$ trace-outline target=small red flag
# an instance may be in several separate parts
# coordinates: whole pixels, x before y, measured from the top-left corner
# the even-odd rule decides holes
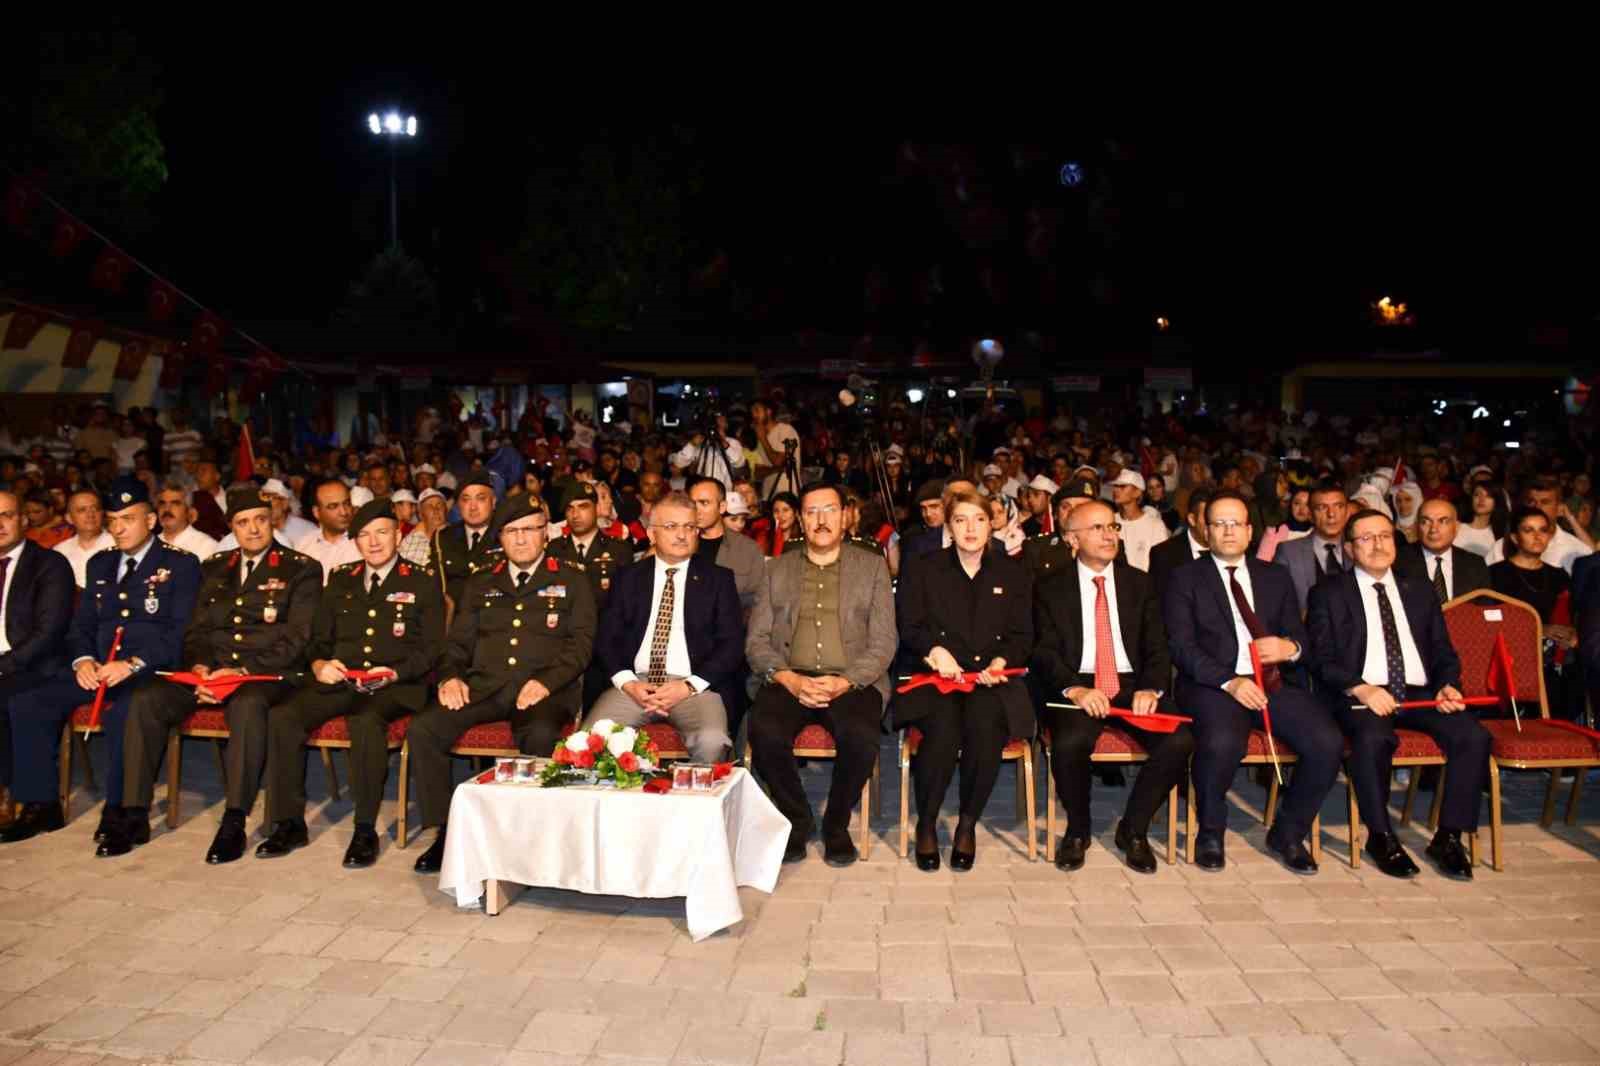
[[[18,232],[26,230],[31,219],[34,206],[37,201],[37,194],[32,186],[19,177],[10,183],[5,200],[5,213],[7,224]]]
[[[96,345],[104,333],[104,325],[97,321],[78,321],[73,324],[62,358],[63,369],[82,369],[86,367]]]
[[[26,349],[45,324],[45,318],[37,312],[26,309],[18,309],[12,313],[4,336],[3,347],[9,349]]]
[[[98,288],[111,293],[120,293],[127,274],[132,265],[128,257],[114,247],[108,245],[98,256],[90,276],[91,284]]]
[[[236,461],[235,480],[241,481],[253,478],[255,471],[255,463],[248,422],[243,426],[239,440]]]
[[[1486,682],[1486,686],[1491,693],[1508,702],[1515,700],[1516,688],[1512,657],[1503,632],[1497,634],[1490,658]]]
[[[193,328],[191,339],[191,346],[195,353],[204,356],[212,356],[218,352],[222,338],[226,330],[226,324],[216,315],[208,310],[202,311]]]
[[[59,260],[64,260],[78,247],[87,235],[87,228],[77,219],[63,212],[59,215],[54,229],[50,251],[52,256]]]
[[[123,343],[116,362],[114,377],[119,380],[132,381],[137,379],[150,352],[148,343],[139,339],[132,339]]]
[[[148,308],[150,316],[158,322],[164,322],[170,319],[176,310],[179,297],[176,289],[164,280],[157,278],[152,281],[148,296]]]

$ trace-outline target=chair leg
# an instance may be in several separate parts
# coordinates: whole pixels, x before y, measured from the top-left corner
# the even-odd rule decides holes
[[[1320,864],[1322,858],[1321,835],[1321,824],[1320,813],[1313,820],[1311,827],[1311,838],[1310,849],[1313,861]]]
[[[1166,860],[1168,865],[1175,865],[1178,833],[1178,818],[1179,794],[1176,784],[1169,790],[1168,799],[1167,835]]]
[[[1279,784],[1275,772],[1269,780],[1266,808],[1263,814],[1264,828],[1271,829],[1274,819],[1279,796]]]
[[[1550,775],[1540,818],[1541,827],[1550,827],[1554,817],[1557,790],[1559,783],[1559,769],[1550,769]]]
[[[1050,755],[1047,748],[1041,748],[1040,774],[1046,802],[1046,835],[1044,851],[1046,862],[1053,862],[1055,858],[1058,818],[1056,798],[1051,785]]]
[[[1350,866],[1354,869],[1359,869],[1362,863],[1359,842],[1360,820],[1358,804],[1353,782],[1347,775],[1347,797],[1349,832]]]
[[[882,816],[881,805],[882,801],[881,770],[881,753],[879,758],[874,760],[870,779],[872,815],[881,820]]]
[[[1187,791],[1186,818],[1186,837],[1185,841],[1186,855],[1186,861],[1191,865],[1195,862],[1197,826],[1196,793],[1192,778],[1188,782]]]
[[[331,799],[337,802],[341,797],[341,791],[331,749],[320,746],[319,750],[328,780]]]
[[[1472,866],[1477,867],[1479,860],[1479,832],[1468,833],[1469,853],[1469,860]]]
[[[1018,775],[1016,782],[1015,794],[1016,820],[1019,826],[1026,820],[1025,801],[1023,783],[1021,778],[1022,768],[1022,759],[1015,760]]]
[[[170,733],[167,750],[167,798],[166,821],[169,829],[176,829],[180,822],[181,790],[181,761],[182,739],[175,727]]]
[[[1428,825],[1431,830],[1437,831],[1441,813],[1447,775],[1447,767],[1440,766],[1433,799],[1430,809]],[[1420,768],[1413,768],[1414,775]]]
[[[868,782],[864,784],[860,802],[860,824],[858,832],[858,850],[860,859],[864,861],[869,857],[871,843],[870,818],[872,784],[870,776]]]
[[[1584,778],[1588,767],[1573,767],[1574,779],[1567,805],[1565,816],[1565,822],[1569,825],[1575,824],[1582,793]]]
[[[71,735],[72,731],[70,725],[64,726],[58,753],[58,787],[60,804],[64,822],[71,822],[71,772],[73,745]]]
[[[899,842],[899,857],[904,860],[908,855],[909,801],[910,774],[909,769],[909,758],[903,732],[899,744],[900,792]]]
[[[1402,803],[1400,822],[1401,826],[1406,826],[1410,824],[1412,813],[1419,787],[1420,779],[1420,767],[1410,767],[1408,783]]]
[[[1489,762],[1490,806],[1491,828],[1491,866],[1497,872],[1503,871],[1502,848],[1502,821],[1500,780],[1497,762],[1491,754]]]
[[[1035,785],[1032,744],[1024,748],[1018,771],[1026,792],[1026,818],[1028,838],[1028,855],[1030,863],[1037,860],[1037,833]]]
[[[92,791],[98,788],[92,763],[87,746],[87,737],[81,733],[74,732],[73,737],[77,753],[81,758],[86,783]]]
[[[397,841],[399,849],[405,849],[408,842],[408,793],[409,771],[409,744],[408,739],[402,743],[400,754],[399,778],[397,784],[397,805],[398,809],[397,826]]]

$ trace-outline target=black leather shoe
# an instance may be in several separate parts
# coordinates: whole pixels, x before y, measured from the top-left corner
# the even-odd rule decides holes
[[[1063,835],[1056,850],[1055,863],[1062,870],[1071,871],[1079,869],[1084,865],[1089,842],[1087,838]]]
[[[363,825],[356,827],[352,841],[348,847],[343,860],[343,866],[347,868],[363,868],[372,866],[377,860],[379,849],[379,838],[373,827]]]
[[[414,871],[421,874],[431,874],[439,872],[442,866],[446,837],[446,825],[440,825],[432,844],[416,861],[414,865]]]
[[[1222,833],[1202,832],[1197,835],[1195,858],[1195,865],[1200,869],[1213,872],[1223,870],[1226,864]]]
[[[1397,878],[1410,878],[1418,875],[1420,870],[1393,833],[1372,834],[1365,846],[1366,852],[1380,871],[1389,876]]]
[[[214,865],[237,861],[243,854],[246,844],[245,822],[243,817],[225,814],[221,824],[205,857],[206,863]]]
[[[94,835],[94,840],[98,843],[104,840],[113,827],[117,825],[121,818],[122,812],[121,808],[107,803],[102,805],[102,813]]]
[[[1473,867],[1470,857],[1462,845],[1459,833],[1455,831],[1440,830],[1426,849],[1427,853],[1434,861],[1441,873],[1448,877],[1459,880],[1473,880]]]
[[[785,849],[782,860],[786,865],[803,861],[807,858],[807,845],[808,837],[792,833]]]
[[[127,854],[136,847],[148,843],[150,838],[148,817],[142,813],[136,816],[127,816],[114,820],[97,848],[95,853],[97,857],[115,857]]]
[[[855,863],[858,858],[858,852],[848,830],[825,830],[823,834],[824,860],[829,866],[842,867]]]
[[[63,828],[65,823],[58,802],[40,804],[26,803],[9,828],[0,834],[0,843],[12,843],[24,841],[44,832],[53,832]]]
[[[1114,839],[1117,847],[1124,852],[1127,865],[1136,872],[1147,874],[1156,873],[1157,861],[1148,841],[1146,834],[1130,832],[1125,820],[1119,823]]]
[[[255,857],[260,858],[270,858],[283,856],[298,848],[306,846],[309,842],[308,830],[304,822],[297,820],[283,820],[275,824],[270,835],[255,849]]]
[[[936,827],[930,832],[924,832],[925,827],[920,818],[916,833],[915,856],[918,869],[925,872],[936,872],[941,866]],[[930,822],[927,827],[932,828],[934,824]]]
[[[1287,869],[1294,873],[1305,876],[1314,875],[1318,870],[1318,866],[1303,842],[1299,840],[1282,841],[1276,839],[1269,833],[1266,842],[1269,851],[1275,854]]]

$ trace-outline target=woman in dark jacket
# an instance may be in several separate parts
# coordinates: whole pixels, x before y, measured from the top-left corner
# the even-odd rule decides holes
[[[941,694],[932,686],[923,686],[896,697],[896,725],[916,724],[924,736],[913,764],[918,818],[916,852],[920,870],[938,869],[937,821],[941,802],[960,761],[960,816],[952,839],[951,868],[969,870],[974,863],[976,825],[997,781],[1002,751],[1010,737],[1032,737],[1036,715],[1024,683],[999,675],[999,671],[1026,663],[1033,644],[1031,583],[1021,561],[1006,556],[991,540],[991,519],[983,498],[970,491],[947,496],[947,525],[953,541],[950,548],[931,554],[903,573],[899,605],[899,630],[903,650],[939,674],[980,673],[973,692]]]

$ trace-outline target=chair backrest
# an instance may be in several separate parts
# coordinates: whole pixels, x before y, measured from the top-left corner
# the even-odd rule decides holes
[[[1451,641],[1462,661],[1462,686],[1464,695],[1492,695],[1487,684],[1491,656],[1497,635],[1503,635],[1514,667],[1517,699],[1524,709],[1537,703],[1541,717],[1549,717],[1543,672],[1542,623],[1536,610],[1528,603],[1488,589],[1481,589],[1450,600],[1442,608]]]

